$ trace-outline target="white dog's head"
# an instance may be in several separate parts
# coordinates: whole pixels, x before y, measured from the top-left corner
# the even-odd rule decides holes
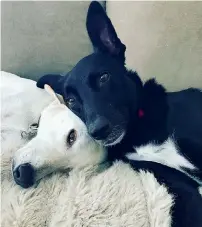
[[[29,143],[15,153],[12,164],[13,174],[16,183],[25,188],[32,186],[37,181],[53,171],[77,167],[81,167],[92,164],[98,164],[104,161],[106,157],[106,150],[99,144],[89,136],[85,124],[63,104],[55,97],[57,99],[42,111],[36,137],[32,139]],[[46,89],[51,93],[50,87],[47,86]]]

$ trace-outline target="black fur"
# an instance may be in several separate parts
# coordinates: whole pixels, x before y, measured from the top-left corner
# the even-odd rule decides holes
[[[59,75],[47,75],[42,77],[37,83],[38,87],[43,88],[44,84],[48,84],[58,93],[62,95],[68,107],[84,121],[91,136],[100,141],[106,146],[108,146],[109,153],[109,157],[112,161],[119,158],[131,163],[134,169],[144,169],[153,172],[159,182],[166,184],[171,193],[176,196],[175,204],[173,208],[173,226],[178,227],[190,226],[195,227],[202,226],[202,200],[198,192],[198,184],[184,174],[176,170],[157,163],[141,161],[132,161],[125,158],[125,153],[132,152],[134,146],[138,146],[146,144],[154,140],[157,145],[163,143],[169,136],[173,135],[178,145],[180,152],[186,157],[200,170],[202,169],[202,92],[196,89],[188,89],[183,91],[170,93],[165,91],[163,87],[155,82],[155,80],[149,80],[144,85],[136,72],[128,71],[125,67],[125,45],[120,41],[110,20],[98,2],[92,2],[89,7],[86,26],[89,36],[94,47],[94,53],[82,59],[67,75],[63,77]],[[138,114],[140,110],[145,114],[141,118]],[[107,74],[107,79],[103,81],[102,76]],[[201,177],[201,172],[197,171],[197,177]]]
[[[155,80],[153,79],[148,81],[144,84],[142,88],[142,93],[139,108],[144,111],[144,116],[141,118],[136,117],[132,118],[128,127],[127,132],[124,138],[120,143],[113,147],[109,147],[109,156],[110,160],[113,160],[119,158],[121,159],[125,154],[127,152],[133,152],[134,148],[148,143],[154,140],[156,144],[160,144],[164,142],[168,137],[169,133],[168,134],[166,122],[168,112],[167,95],[164,88],[160,85],[156,84]]]
[[[198,184],[184,174],[177,170],[160,164],[153,162],[140,161],[135,161],[127,160],[132,165],[135,170],[140,171],[144,170],[153,173],[157,180],[163,184],[168,188],[168,192],[174,196],[175,205],[174,203],[171,213],[172,213],[172,227],[198,227],[202,226],[202,196],[198,192]]]

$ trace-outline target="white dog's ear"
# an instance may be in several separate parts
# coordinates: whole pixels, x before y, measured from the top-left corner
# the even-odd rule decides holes
[[[45,84],[44,88],[46,91],[48,93],[53,97],[55,102],[58,104],[62,104],[62,102],[51,87],[49,85]]]

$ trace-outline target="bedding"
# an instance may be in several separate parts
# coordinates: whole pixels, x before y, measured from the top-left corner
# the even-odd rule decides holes
[[[131,169],[129,165],[119,161],[109,168],[108,164],[97,165],[80,168],[76,168],[71,171],[66,171],[54,173],[41,180],[37,186],[29,189],[23,189],[14,183],[11,171],[11,160],[15,151],[29,141],[29,137],[22,136],[22,131],[26,136],[29,131],[29,126],[37,121],[41,112],[52,100],[50,96],[43,90],[36,88],[35,82],[20,78],[15,75],[3,72],[1,74],[1,97],[2,107],[1,118],[3,123],[1,126],[1,141],[2,145],[1,158],[1,183],[2,187],[1,194],[2,198],[1,221],[1,226],[6,227],[20,227],[47,226],[51,227],[56,226],[61,227],[65,226],[86,227],[108,226],[115,227],[119,226],[124,227],[134,226],[139,227],[169,227],[172,221],[170,216],[172,207],[175,201],[174,196],[170,194],[165,186],[158,183],[152,173],[143,171],[137,172]]]

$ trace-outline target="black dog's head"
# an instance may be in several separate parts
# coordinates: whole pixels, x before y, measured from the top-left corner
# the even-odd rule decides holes
[[[94,53],[82,59],[78,63],[66,76],[50,75],[45,75],[37,82],[37,86],[43,88],[44,84],[48,84],[58,93],[62,95],[68,107],[84,121],[87,126],[89,133],[94,139],[99,140],[106,146],[114,145],[120,142],[126,133],[128,125],[131,119],[134,118],[138,107],[138,91],[141,86],[141,82],[136,74],[134,74],[133,83],[130,77],[130,72],[127,71],[125,67],[125,45],[120,41],[110,20],[107,16],[101,5],[97,2],[92,2],[89,7],[86,24],[88,33],[94,48]]]

